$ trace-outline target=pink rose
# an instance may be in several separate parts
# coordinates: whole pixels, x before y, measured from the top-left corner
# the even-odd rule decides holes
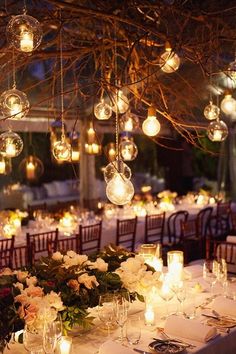
[[[23,305],[27,304],[29,300],[26,294],[20,294],[15,297],[15,302],[19,302]]]
[[[43,290],[42,288],[33,286],[29,286],[29,287],[25,289],[27,295],[33,297],[42,297],[44,295]]]
[[[80,288],[80,285],[78,281],[74,279],[70,279],[67,284],[70,288],[72,288],[75,292],[79,292]]]
[[[23,319],[24,319],[25,315],[25,311],[23,306],[21,305],[18,310],[19,311],[17,311],[20,318]]]

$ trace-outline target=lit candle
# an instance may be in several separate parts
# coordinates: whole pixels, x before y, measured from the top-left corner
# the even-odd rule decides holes
[[[150,326],[154,325],[155,321],[155,314],[152,306],[149,304],[144,314],[145,320],[145,325]]]
[[[2,161],[0,161],[0,174],[5,174],[6,170],[6,164],[4,160]]]
[[[114,160],[115,156],[116,156],[116,152],[114,148],[113,147],[109,149],[109,153],[107,154],[109,154],[109,158],[110,160]]]
[[[27,179],[31,180],[34,179],[35,179],[35,164],[34,166],[33,161],[32,163],[31,161],[27,163],[26,168],[26,175]]]
[[[182,279],[183,267],[183,252],[181,251],[171,251],[167,253],[168,265],[168,272],[173,279],[173,280],[178,281],[179,281]]]
[[[80,152],[75,150],[72,150],[72,154],[71,157],[72,161],[78,161],[80,157]]]
[[[59,344],[60,354],[69,354],[71,353],[72,345],[72,338],[66,337],[67,336],[62,336],[59,342]]]
[[[94,154],[98,154],[99,152],[99,145],[95,143],[93,143],[92,146],[92,153]]]
[[[131,152],[129,147],[125,146],[122,150],[122,156],[124,160],[131,160],[132,156],[132,152]]]
[[[15,157],[16,153],[16,148],[14,144],[13,144],[11,140],[9,141],[7,141],[6,146],[6,156],[9,157]]]
[[[163,260],[160,258],[154,257],[153,261],[151,265],[155,270],[156,271],[162,272],[163,268]]]
[[[21,51],[26,52],[32,52],[33,50],[33,33],[28,31],[24,31],[24,29],[21,33],[20,38],[20,47]]]
[[[129,120],[125,121],[124,128],[125,131],[132,131],[133,129],[133,123],[132,119],[127,119]]]
[[[214,135],[213,133],[214,141],[221,141],[222,137],[222,131],[220,130],[216,130],[218,129],[214,130]]]

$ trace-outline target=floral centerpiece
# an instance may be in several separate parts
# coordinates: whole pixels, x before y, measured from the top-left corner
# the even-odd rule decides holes
[[[174,204],[174,200],[177,196],[177,194],[176,192],[172,192],[169,190],[165,190],[157,194],[158,198],[160,198],[160,202],[159,207],[164,211],[172,211],[175,209]]]
[[[77,254],[73,251],[69,251],[65,254],[58,252],[54,253],[51,257],[43,258],[31,269],[23,271],[13,271],[6,269],[0,273],[0,311],[2,315],[0,319],[0,352],[4,348],[13,333],[24,328],[25,323],[36,329],[40,328],[45,320],[45,315],[47,321],[60,311],[65,331],[77,325],[87,328],[92,326],[93,318],[89,313],[89,309],[98,305],[99,295],[109,292],[121,292],[124,288],[130,292],[132,300],[138,297],[141,301],[151,287],[159,285],[159,279],[160,273],[156,272],[144,263],[143,258],[111,245],[98,255],[93,257]]]
[[[12,235],[16,235],[21,228],[21,223],[22,219],[27,217],[28,213],[27,212],[23,212],[19,210],[12,211],[10,210],[4,210],[0,212],[0,223],[1,233],[4,237],[9,238],[13,237],[12,236]]]

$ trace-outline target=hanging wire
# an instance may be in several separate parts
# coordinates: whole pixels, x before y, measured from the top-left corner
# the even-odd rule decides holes
[[[15,53],[14,48],[13,46],[12,58],[13,64],[12,62],[13,77],[13,89],[16,89],[16,77],[15,62]]]
[[[23,5],[24,3],[23,8],[23,13],[26,14],[27,12],[26,0],[24,0]]]
[[[64,142],[65,138],[65,131],[64,114],[64,94],[63,87],[64,89],[63,71],[63,59],[62,42],[62,24],[61,24],[59,40],[60,42],[60,80],[61,96],[60,94],[61,100],[61,119],[62,127],[61,138]],[[60,19],[61,17],[61,11],[60,13]]]
[[[116,143],[116,158],[118,162],[118,166],[119,164],[119,160],[120,156],[119,149],[119,123],[118,104],[118,94],[117,83],[118,85],[117,76],[117,24],[115,21],[114,30],[115,37],[114,46],[114,60],[115,74],[115,78],[116,96],[116,115],[115,119],[116,131],[116,135],[115,139]]]

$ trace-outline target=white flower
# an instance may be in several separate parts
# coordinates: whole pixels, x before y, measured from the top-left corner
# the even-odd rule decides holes
[[[22,292],[24,288],[24,285],[22,283],[18,282],[14,284],[12,284]]]
[[[91,269],[97,269],[102,272],[107,272],[108,268],[108,263],[107,263],[101,258],[96,258],[98,259],[94,262],[91,262],[89,265]]]
[[[29,275],[28,271],[17,271],[17,274],[16,274],[18,281],[22,283],[26,281],[26,279]]]
[[[144,265],[144,261],[143,257],[139,256],[134,256],[136,257],[131,257],[126,260],[126,261],[121,263],[121,266],[120,266],[123,271],[127,271],[135,274],[136,273],[141,269],[142,269],[146,270],[147,268],[145,264]]]
[[[63,259],[64,262],[63,267],[67,269],[73,266],[81,266],[81,265],[86,263],[88,259],[88,256],[86,255],[81,255],[77,254],[73,251],[69,251],[68,250],[67,255],[64,256]]]
[[[54,253],[53,252],[52,259],[56,261],[61,261],[63,259],[63,255],[58,251]]]
[[[58,294],[53,291],[49,292],[51,293],[45,295],[44,298],[45,300],[50,306],[51,307],[55,308],[58,311],[60,311],[64,309],[63,303],[59,294]]]
[[[90,276],[86,273],[82,274],[82,275],[78,277],[78,282],[85,285],[86,288],[91,289],[95,286],[97,286],[100,284],[97,281],[96,277],[94,276]]]
[[[27,286],[33,285],[34,287],[37,283],[37,279],[36,276],[32,276],[27,278],[26,277],[26,282]]]
[[[72,250],[68,251],[67,250],[67,255],[72,258],[76,256],[77,255],[76,252],[72,251]]]

